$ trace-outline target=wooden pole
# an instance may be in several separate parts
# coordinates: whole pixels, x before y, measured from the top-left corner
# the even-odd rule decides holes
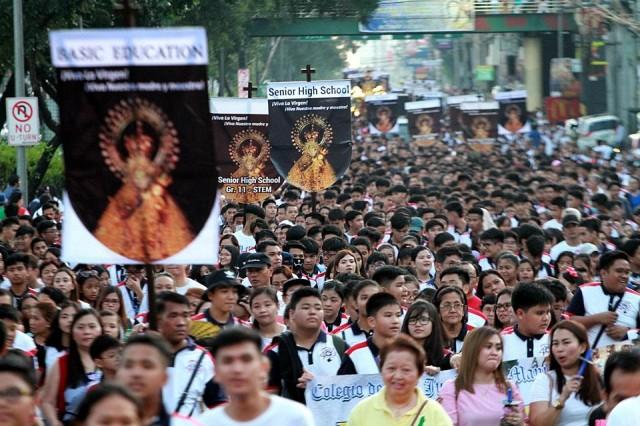
[[[147,288],[148,304],[149,310],[147,318],[150,330],[157,330],[156,297],[154,282],[154,276],[155,272],[152,264],[147,263],[144,265],[145,269]],[[136,26],[136,15],[138,8],[132,0],[122,0],[121,4],[115,6],[116,12],[122,14],[123,20],[124,27],[132,28]]]

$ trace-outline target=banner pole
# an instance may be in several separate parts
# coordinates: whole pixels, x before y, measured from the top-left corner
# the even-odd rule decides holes
[[[157,329],[156,298],[154,280],[154,268],[152,264],[146,263],[144,264],[147,283],[148,305],[149,308],[147,320],[149,325],[149,329],[156,331]],[[138,9],[134,2],[131,0],[122,0],[121,5],[116,5],[115,7],[116,11],[122,14],[124,26],[130,28],[136,27],[136,13]]]

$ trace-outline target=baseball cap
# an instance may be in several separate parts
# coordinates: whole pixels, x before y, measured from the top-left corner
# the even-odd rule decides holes
[[[231,288],[236,288],[239,294],[245,291],[245,287],[238,283],[235,277],[235,273],[232,271],[223,269],[221,270],[215,271],[209,274],[205,277],[205,281],[207,288],[206,292],[202,296],[202,300],[208,301],[209,300],[207,296],[208,293],[220,287]]]
[[[562,219],[562,223],[563,227],[564,227],[571,224],[577,225],[579,224],[579,220],[577,216],[573,215],[567,215]]]
[[[424,226],[424,220],[418,217],[412,217],[410,223],[410,225],[409,230],[415,232],[421,232]]]
[[[251,253],[246,259],[241,269],[255,268],[270,267],[271,263],[269,258],[266,254],[262,253]]]
[[[576,252],[576,254],[585,254],[590,255],[595,252],[599,253],[597,246],[591,243],[582,243],[578,248]]]

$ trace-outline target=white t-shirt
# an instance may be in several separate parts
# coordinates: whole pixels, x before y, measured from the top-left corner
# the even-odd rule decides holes
[[[566,240],[565,240],[551,247],[550,254],[551,260],[555,261],[561,253],[567,251],[571,252],[575,254],[581,246],[581,244],[574,246],[569,245]]]
[[[255,247],[256,243],[254,237],[251,235],[246,235],[241,229],[233,234],[237,239],[240,247],[240,253],[253,252],[255,251]]]
[[[607,418],[607,426],[636,426],[638,423],[638,419],[640,416],[640,396],[629,398],[618,404],[612,411]]]
[[[198,288],[206,291],[206,287],[198,282],[190,278],[186,278],[185,285],[184,285],[180,287],[176,286],[176,291],[178,294],[185,295],[188,290],[192,288]]]
[[[225,410],[225,406],[221,406],[206,412],[196,420],[205,425],[228,426],[241,426],[245,425],[258,426],[316,426],[310,411],[303,404],[274,395],[270,395],[270,404],[267,410],[257,417],[249,421],[244,422],[236,421],[229,417]]]
[[[588,416],[593,407],[587,405],[582,401],[576,398],[576,394],[572,393],[569,399],[567,399],[555,426],[585,426],[588,422]],[[559,393],[557,392],[556,375],[555,370],[548,373],[553,379],[553,383],[551,395],[551,399],[549,399],[549,376],[546,374],[538,374],[531,388],[530,403],[545,401],[551,404],[559,398]]]

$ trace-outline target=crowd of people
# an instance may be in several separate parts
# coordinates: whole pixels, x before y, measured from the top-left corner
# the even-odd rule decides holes
[[[629,350],[610,353],[603,368],[590,358],[595,349],[637,339],[640,317],[640,187],[638,168],[621,153],[578,153],[572,141],[542,134],[552,142],[540,144],[540,136],[501,142],[490,154],[478,153],[464,143],[420,148],[398,137],[374,137],[356,129],[352,163],[347,173],[328,189],[312,195],[287,186],[260,203],[241,205],[222,199],[218,264],[206,265],[90,265],[67,263],[60,257],[63,205],[48,192],[25,207],[16,178],[8,184],[0,238],[0,425],[305,425],[324,424],[306,408],[305,390],[316,377],[379,373],[385,386],[378,393],[360,402],[349,416],[348,425],[534,425],[603,425],[633,425],[640,414],[640,352]],[[536,376],[527,407],[518,386],[505,376],[503,362],[546,356],[547,373]],[[456,368],[456,378],[443,384],[437,400],[427,398],[417,387],[421,377]],[[148,286],[153,286],[157,297],[150,313]],[[157,330],[149,329],[150,314],[156,315]]]

